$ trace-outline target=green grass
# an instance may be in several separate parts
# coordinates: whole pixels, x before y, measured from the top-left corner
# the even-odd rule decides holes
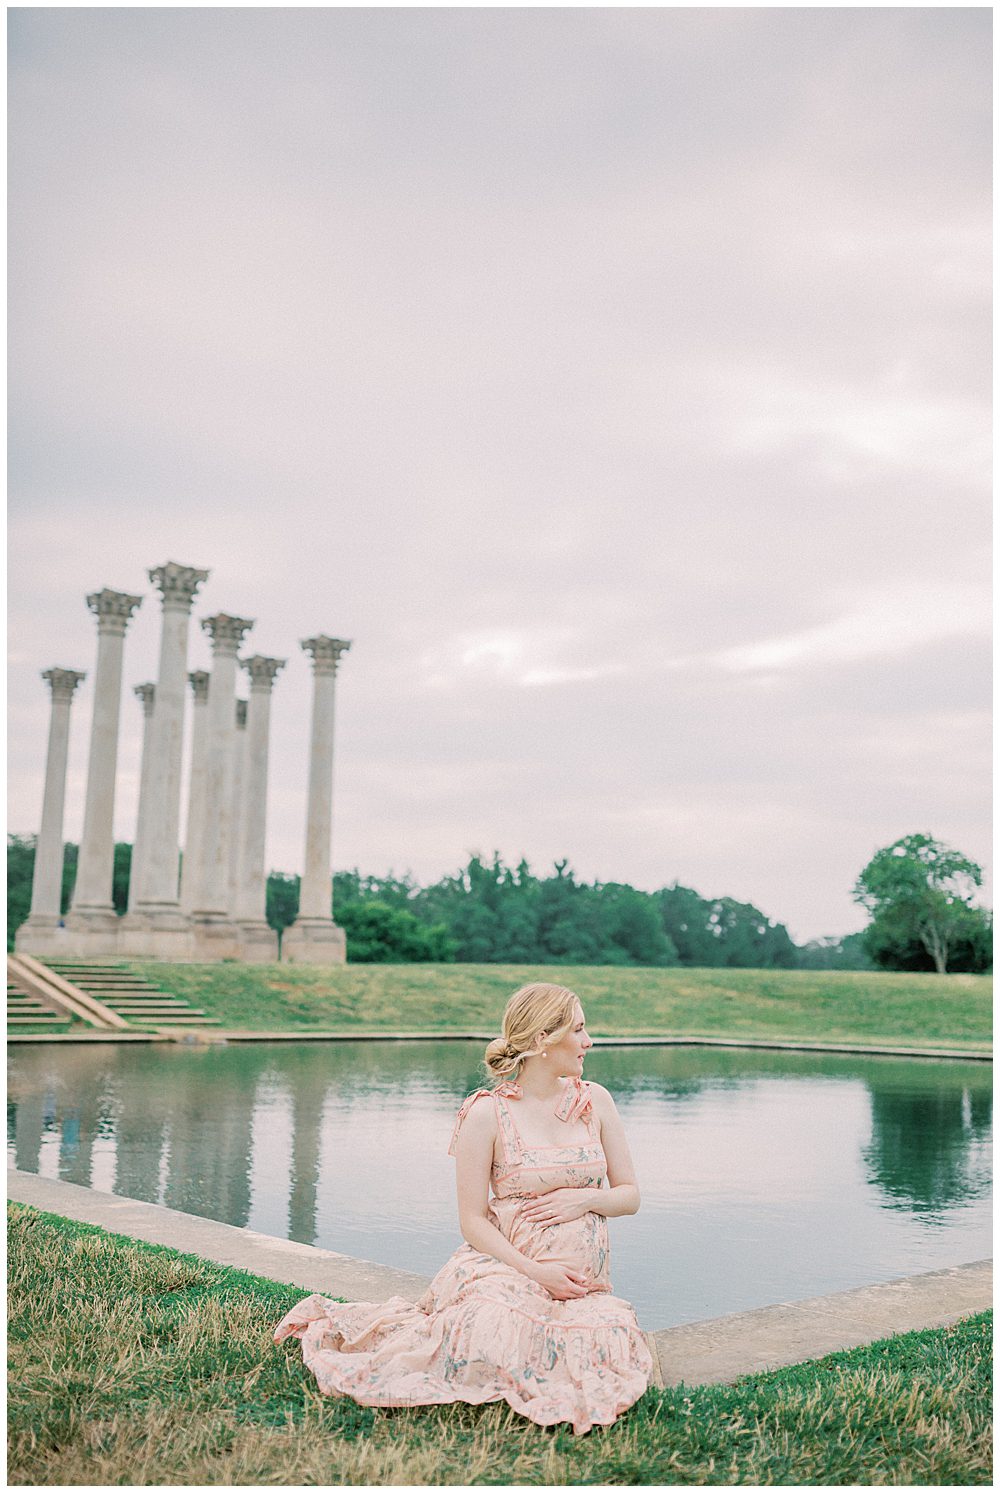
[[[569,985],[582,997],[592,1035],[688,1035],[861,1043],[988,1050],[991,1041],[992,983],[990,976],[740,970],[472,965],[347,965],[335,968],[279,965],[181,965],[143,962],[132,965],[151,982],[219,1018],[224,1027],[243,1030],[428,1031],[495,1031],[507,996],[527,980],[546,979]]]
[[[567,1427],[545,1432],[500,1406],[378,1411],[319,1396],[294,1344],[272,1345],[273,1324],[307,1292],[9,1203],[9,1482],[30,1485],[251,1485],[532,1484],[971,1485],[991,1482],[990,1390],[991,1313],[965,1319],[951,1328],[913,1333],[778,1372],[746,1377],[733,1386],[650,1390],[614,1427],[576,1439]]]

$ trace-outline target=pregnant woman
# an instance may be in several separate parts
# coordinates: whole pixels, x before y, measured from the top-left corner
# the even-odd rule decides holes
[[[469,1096],[459,1110],[450,1151],[456,1156],[459,1214],[464,1240],[415,1305],[395,1296],[384,1303],[336,1303],[316,1294],[303,1300],[277,1325],[276,1342],[294,1334],[321,1391],[380,1407],[503,1401],[540,1426],[569,1421],[578,1434],[611,1423],[641,1395],[654,1375],[653,1358],[630,1304],[610,1294],[607,1218],[637,1211],[640,1200],[624,1130],[609,1092],[580,1078],[589,1040],[579,999],[562,985],[531,984],[513,994],[504,1013],[501,1037],[489,1043],[484,1060],[494,1085]]]

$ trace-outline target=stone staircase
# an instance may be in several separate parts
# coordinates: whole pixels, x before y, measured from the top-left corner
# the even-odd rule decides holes
[[[157,1027],[174,1025],[193,1026],[219,1025],[218,1020],[195,1008],[182,998],[160,990],[124,965],[115,963],[63,961],[47,959],[43,963],[72,984],[93,996],[128,1022]]]
[[[219,1024],[218,1020],[195,1008],[182,998],[160,990],[122,964],[99,962],[66,961],[47,959],[36,964],[52,972],[64,985],[89,997],[113,1014],[105,1019],[105,1025],[111,1022],[118,1028],[135,1025],[145,1028],[205,1027]],[[47,1031],[66,1032],[79,1027],[80,1022],[71,1020],[45,1003],[36,992],[20,987],[16,974],[12,980],[9,965],[7,1021],[9,1029],[37,1026]]]
[[[8,977],[7,986],[7,1029],[36,1027],[55,1032],[68,1032],[73,1024],[62,1015],[43,1003],[38,997],[23,990]]]

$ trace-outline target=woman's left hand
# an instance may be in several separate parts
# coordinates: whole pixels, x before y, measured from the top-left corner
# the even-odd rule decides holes
[[[521,1211],[521,1217],[533,1223],[544,1225],[571,1221],[581,1217],[590,1210],[589,1188],[559,1188],[527,1200]]]

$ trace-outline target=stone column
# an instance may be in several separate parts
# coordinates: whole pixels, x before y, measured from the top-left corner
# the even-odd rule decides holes
[[[232,830],[233,762],[235,742],[235,691],[238,649],[246,632],[253,626],[253,621],[221,613],[202,621],[202,626],[212,641],[213,661],[207,705],[203,821],[200,862],[196,885],[196,905],[191,914],[197,957],[209,960],[240,957],[235,928],[230,918],[230,876],[229,847]]]
[[[197,891],[197,873],[200,865],[203,816],[206,716],[210,675],[207,671],[199,670],[187,674],[194,696],[190,767],[184,850],[181,870],[180,903],[183,913],[190,915],[195,906]]]
[[[134,610],[141,604],[141,597],[107,589],[87,595],[87,604],[98,621],[98,646],[84,819],[75,884],[66,926],[71,933],[74,952],[89,954],[117,953],[118,920],[112,899],[114,845],[113,830],[124,636]]]
[[[122,920],[121,952],[164,958],[190,959],[193,949],[189,924],[179,905],[178,892],[180,798],[188,634],[193,599],[210,572],[170,562],[149,571],[150,581],[161,591],[163,610],[159,670],[150,744],[150,776],[155,788],[150,797],[146,849],[133,910]]]
[[[229,843],[229,908],[231,916],[235,914],[238,874],[239,852],[241,840],[246,768],[248,700],[237,699],[235,703],[235,733],[233,755],[231,827]]]
[[[75,690],[86,676],[83,672],[53,668],[43,672],[41,677],[48,683],[51,693],[51,709],[41,823],[36,845],[29,918],[16,932],[15,942],[18,953],[51,953],[61,916],[61,897],[64,856],[63,822],[71,704]]]
[[[284,933],[281,956],[291,962],[332,964],[344,962],[346,957],[344,932],[333,921],[331,910],[331,854],[335,675],[340,657],[350,646],[350,642],[320,635],[303,641],[301,646],[313,659],[314,687],[311,729],[305,859],[298,918]]]
[[[147,821],[149,808],[150,782],[149,768],[151,725],[155,702],[155,684],[145,683],[134,687],[133,692],[142,704],[144,722],[136,828],[133,841],[129,883],[128,910],[133,910],[140,865],[144,850],[144,840],[148,831]]]
[[[241,661],[251,678],[246,741],[246,769],[240,832],[237,883],[234,911],[240,930],[242,957],[246,962],[272,962],[278,959],[277,935],[266,922],[266,804],[268,768],[270,705],[273,682],[286,661],[257,655]]]

